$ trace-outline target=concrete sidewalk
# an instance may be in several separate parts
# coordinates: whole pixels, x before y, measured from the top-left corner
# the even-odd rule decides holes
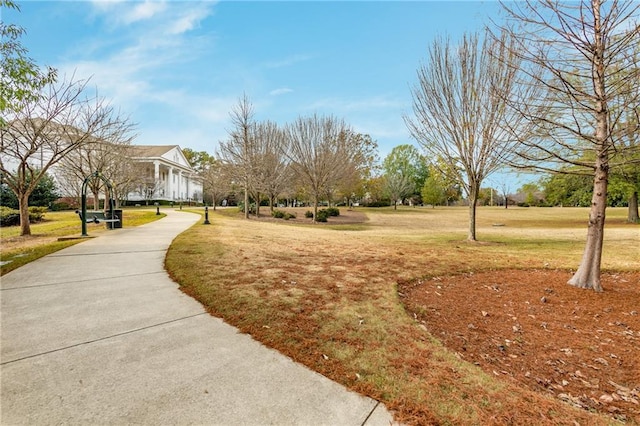
[[[167,210],[167,218],[140,227],[115,230],[40,259],[3,276],[1,280],[0,423],[4,425],[84,424],[223,425],[387,425],[393,418],[382,404],[357,394],[269,349],[220,320],[207,314],[199,303],[180,292],[163,268],[165,253],[174,237],[200,219],[198,215]]]

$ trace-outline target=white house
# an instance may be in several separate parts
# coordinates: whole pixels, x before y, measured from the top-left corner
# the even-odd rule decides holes
[[[144,179],[148,184],[144,189],[140,189],[130,192],[126,198],[130,201],[159,200],[178,202],[202,202],[203,196],[203,188],[202,181],[189,163],[178,145],[131,145],[131,158]]]

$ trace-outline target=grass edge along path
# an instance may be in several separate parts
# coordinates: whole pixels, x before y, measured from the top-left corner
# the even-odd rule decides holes
[[[413,231],[397,239],[367,231],[343,232],[339,230],[246,221],[213,213],[212,226],[195,225],[175,239],[167,254],[166,268],[184,292],[200,301],[212,315],[217,316],[263,343],[353,390],[381,401],[394,412],[397,420],[409,424],[586,424],[594,425],[614,423],[610,418],[577,409],[550,397],[525,389],[505,380],[499,380],[456,356],[406,314],[397,296],[396,283],[411,276],[401,276],[419,258],[432,269],[426,274],[456,274],[486,268],[487,256],[479,246],[465,247],[456,240],[456,265],[451,266],[451,256],[443,256],[441,252],[453,248],[444,238],[410,245]],[[504,263],[491,263],[490,268],[525,267],[533,264],[535,257],[519,253]],[[359,269],[360,273],[350,277],[350,269]],[[386,243],[390,250],[375,251]],[[362,280],[362,271],[373,270]],[[391,252],[398,255],[390,260]]]
[[[40,258],[84,241],[84,238],[80,238],[81,228],[81,223],[76,213],[70,211],[46,213],[44,221],[31,224],[32,236],[19,236],[19,226],[0,228],[0,235],[1,249],[0,254],[0,277],[22,266]],[[131,227],[138,226],[158,220],[167,215],[163,213],[156,215],[156,210],[146,209],[123,209],[124,216],[123,221],[125,227]],[[103,224],[89,224],[88,234],[93,237],[109,231]],[[59,240],[68,237],[72,239]]]

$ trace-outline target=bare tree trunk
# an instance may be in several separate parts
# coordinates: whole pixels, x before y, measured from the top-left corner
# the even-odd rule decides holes
[[[256,213],[255,211],[256,217],[258,217],[260,216],[260,210],[261,196],[260,192],[256,192],[256,201],[255,199],[256,205]]]
[[[244,194],[244,218],[247,219],[249,218],[249,196],[248,189],[249,188],[245,187]]]
[[[600,269],[604,234],[605,214],[607,202],[607,191],[609,170],[607,150],[602,150],[596,161],[596,169],[594,181],[594,187],[590,212],[586,244],[582,259],[580,265],[575,273],[568,283],[579,288],[592,289],[599,292],[603,290],[601,285],[600,274]],[[598,124],[596,128],[597,137],[607,130],[607,117],[606,113],[602,117],[598,117]]]
[[[638,190],[632,192],[632,194],[629,200],[628,211],[628,215],[627,222],[632,223],[636,223],[640,222],[640,218],[638,208]]]
[[[94,190],[92,191],[93,197],[93,209],[95,210],[99,210],[99,190]]]
[[[473,183],[470,184],[469,203],[469,227],[467,241],[477,241],[476,234],[476,210],[479,191],[479,186]]]
[[[21,236],[31,235],[29,214],[28,207],[28,203],[29,195],[23,194],[18,198],[20,215]]]
[[[596,125],[595,130],[595,138],[597,145],[597,155],[595,165],[594,183],[591,207],[590,211],[586,245],[581,263],[573,277],[567,283],[580,288],[591,289],[599,292],[603,290],[601,285],[600,272],[604,233],[605,215],[607,200],[607,191],[609,172],[609,148],[610,126],[605,84],[604,45],[605,37],[601,30],[600,15],[600,0],[592,0],[595,25],[594,24],[595,42],[593,54],[592,78],[595,96],[597,100],[595,114]]]
[[[575,273],[568,283],[579,288],[592,289],[599,292],[603,291],[600,278],[600,269],[603,245],[607,188],[608,165],[599,159],[598,163],[598,168],[594,182],[594,189],[589,217],[588,230],[586,244],[582,259],[580,265]]]

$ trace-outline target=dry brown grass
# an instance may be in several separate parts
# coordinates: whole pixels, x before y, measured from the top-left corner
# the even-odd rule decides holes
[[[412,424],[575,424],[606,424],[606,418],[575,409],[559,401],[496,378],[456,356],[406,313],[397,294],[397,283],[419,278],[459,274],[470,271],[538,268],[565,269],[577,266],[584,243],[586,216],[585,209],[480,209],[478,228],[479,243],[466,243],[466,209],[440,209],[366,210],[367,220],[365,225],[309,225],[292,225],[286,222],[244,220],[213,212],[211,226],[197,225],[176,239],[167,256],[167,268],[185,291],[200,300],[209,311],[307,366],[355,390],[381,400],[396,413],[397,419]],[[639,270],[640,262],[636,254],[639,241],[637,226],[623,224],[623,210],[610,209],[603,267],[615,270]]]

